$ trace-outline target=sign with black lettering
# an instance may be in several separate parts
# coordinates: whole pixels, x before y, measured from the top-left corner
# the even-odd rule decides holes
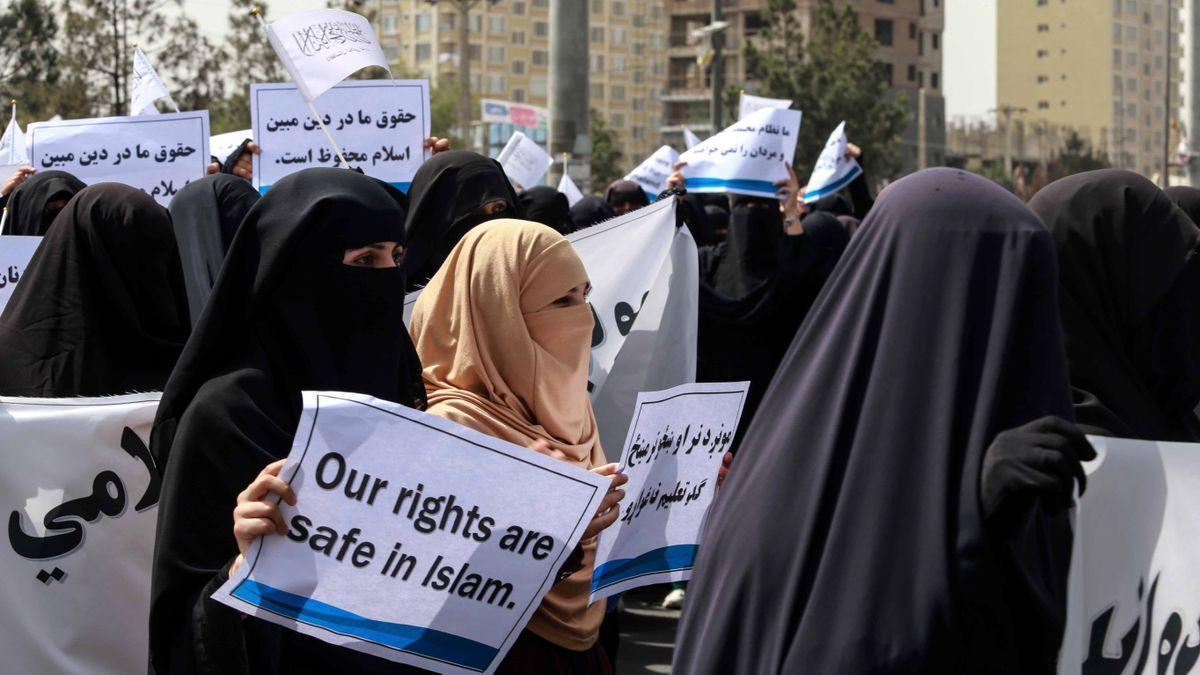
[[[259,538],[232,579],[212,597],[243,612],[357,651],[442,672],[493,672],[555,580],[608,489],[609,479],[416,410],[355,394],[305,392],[303,412],[292,450],[280,475],[297,493],[297,506],[279,505],[289,531]]]

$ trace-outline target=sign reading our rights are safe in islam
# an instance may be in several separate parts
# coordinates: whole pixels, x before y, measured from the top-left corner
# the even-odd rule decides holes
[[[164,207],[185,184],[205,176],[209,162],[209,120],[207,110],[146,116],[112,117],[41,122],[29,125],[28,146],[32,165],[39,170],[61,170],[71,173],[86,183],[112,182],[123,183],[147,192]]]
[[[344,82],[325,91],[312,104],[351,167],[407,191],[417,170],[426,158],[423,145],[430,132],[429,92],[427,80],[358,80]],[[282,177],[306,168],[340,166],[341,162],[297,88],[291,84],[252,84],[250,97],[252,134],[262,152],[253,159],[253,184],[263,194]]]
[[[280,474],[296,491],[297,506],[279,505],[288,533],[260,536],[231,580],[212,597],[243,612],[329,642],[386,659],[447,673],[493,672],[541,602],[609,489],[609,479],[420,411],[356,394],[305,392],[302,416],[290,455]]]

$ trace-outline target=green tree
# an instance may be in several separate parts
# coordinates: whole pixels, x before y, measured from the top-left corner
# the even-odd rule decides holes
[[[616,133],[608,124],[600,112],[595,109],[590,109],[590,134],[592,145],[590,160],[590,179],[594,190],[601,190],[613,181],[622,178],[625,174],[622,165],[624,154],[620,148],[620,143]]]
[[[431,128],[432,136],[451,139],[452,147],[459,149],[469,149],[474,146],[469,139],[462,138],[457,132],[460,126],[458,122],[458,109],[460,92],[457,77],[452,74],[440,76],[436,86],[432,87],[430,92]],[[477,91],[472,91],[471,109],[478,110],[480,106],[480,98]]]
[[[228,69],[236,59],[231,59],[228,50],[215,46],[202,34],[195,20],[181,16],[172,23],[172,43],[152,54],[148,54],[180,110],[210,110],[210,125],[216,127],[212,118],[226,105]]]
[[[754,93],[772,97],[791,99],[803,113],[803,122],[797,145],[795,164],[799,175],[806,176],[819,155],[830,132],[844,119],[849,139],[863,149],[865,169],[874,178],[890,177],[896,169],[895,149],[906,122],[905,101],[890,97],[883,64],[874,56],[880,45],[860,26],[857,14],[850,5],[838,9],[832,0],[820,0],[815,7],[807,37],[802,26],[796,0],[767,0],[764,14],[766,25],[756,39],[746,42],[745,53],[748,78],[758,84]]]
[[[1047,171],[1048,180],[1052,181],[1060,178],[1078,173],[1111,167],[1106,153],[1096,153],[1089,143],[1074,130],[1064,143],[1064,147],[1057,157],[1050,162]]]
[[[257,7],[265,20],[270,20],[268,3],[249,0],[231,0],[228,16],[228,30],[225,40],[228,46],[229,57],[225,74],[226,88],[225,97],[210,109],[212,130],[214,134],[248,128],[250,124],[249,87],[251,83],[289,82],[285,70],[267,39],[266,33],[251,11]]]
[[[53,6],[42,0],[18,0],[10,3],[0,14],[0,101],[6,105],[11,98],[19,102],[19,118],[27,122],[45,119],[59,112],[65,114],[86,108],[86,97],[81,95],[85,91],[75,87],[65,87],[58,51],[55,47],[59,27],[54,17]]]

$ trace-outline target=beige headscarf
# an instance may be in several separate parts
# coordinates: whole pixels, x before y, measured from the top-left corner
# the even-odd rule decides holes
[[[587,470],[605,462],[586,385],[593,317],[589,306],[549,307],[551,303],[587,280],[586,271],[568,241],[548,226],[506,218],[486,223],[468,232],[424,289],[414,307],[410,331],[422,363],[429,412],[523,447],[542,439],[576,465]],[[587,604],[595,547],[595,540],[584,542],[584,568],[552,588],[527,627],[537,635],[564,648],[580,651],[590,648],[597,638],[605,603]]]

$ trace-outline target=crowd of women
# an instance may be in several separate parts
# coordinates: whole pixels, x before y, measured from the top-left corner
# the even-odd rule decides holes
[[[750,380],[751,392],[732,464],[709,519],[679,629],[674,666],[683,673],[1053,672],[1063,631],[1073,493],[1086,488],[1081,463],[1095,456],[1083,433],[1200,442],[1200,262],[1200,190],[1160,190],[1140,175],[1112,169],[1081,174],[1050,184],[1027,205],[984,178],[956,169],[929,169],[896,181],[873,200],[862,178],[849,192],[805,207],[793,175],[775,199],[688,193],[681,175],[670,180],[680,222],[698,241],[701,273],[697,377],[703,381]],[[508,655],[500,672],[611,673],[616,641],[602,635],[605,603],[587,603],[595,536],[618,517],[624,479],[604,458],[586,387],[592,320],[587,272],[563,235],[648,204],[648,194],[624,180],[571,206],[551,187],[515,191],[496,161],[434,142],[407,195],[355,170],[306,169],[281,180],[262,198],[246,181],[249,146],[179,192],[166,210],[137,189],[115,184],[87,185],[62,172],[22,171],[6,184],[8,233],[44,237],[0,319],[0,396],[68,397],[163,391],[150,445],[163,479],[152,580],[151,662],[154,672],[392,672],[403,668],[238,614],[208,597],[238,566],[252,539],[286,531],[275,500],[297,500],[278,474],[299,419],[302,390],[349,390],[408,405],[611,478],[612,487],[569,563]],[[423,289],[407,329],[403,313],[405,292]]]

